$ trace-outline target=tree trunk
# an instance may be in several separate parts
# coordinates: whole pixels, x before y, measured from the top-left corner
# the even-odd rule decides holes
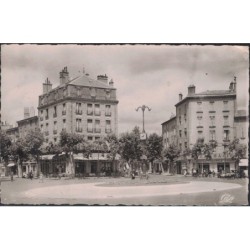
[[[22,175],[22,163],[19,159],[17,163],[18,167],[18,177],[20,177],[21,179]]]
[[[66,173],[71,176],[74,176],[75,174],[75,168],[74,163],[73,154],[69,153],[70,154],[66,155]]]

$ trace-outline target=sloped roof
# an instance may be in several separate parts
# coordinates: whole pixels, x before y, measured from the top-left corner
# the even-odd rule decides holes
[[[78,85],[80,86],[93,87],[109,89],[114,89],[116,88],[112,87],[105,83],[101,81],[93,79],[86,75],[82,75],[80,76],[75,78],[67,83],[66,84]]]

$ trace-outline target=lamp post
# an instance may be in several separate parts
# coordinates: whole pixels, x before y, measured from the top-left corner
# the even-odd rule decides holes
[[[152,110],[147,106],[145,105],[141,105],[143,106],[139,106],[136,110],[137,111],[139,111],[140,108],[142,110],[143,118],[143,128],[142,133],[145,133],[144,124],[144,113],[147,108],[149,112],[150,111]]]

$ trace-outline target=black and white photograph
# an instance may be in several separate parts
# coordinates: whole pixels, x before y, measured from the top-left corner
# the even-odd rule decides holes
[[[248,206],[248,175],[249,81],[249,45],[207,44],[78,44],[1,44],[1,117],[0,146],[1,205],[89,205],[132,206]]]

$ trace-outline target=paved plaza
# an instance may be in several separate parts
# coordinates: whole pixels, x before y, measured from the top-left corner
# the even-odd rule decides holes
[[[46,179],[42,182],[38,179],[29,180],[16,178],[13,183],[7,179],[2,181],[2,187],[1,200],[2,204],[19,204],[36,205],[40,204],[47,205],[60,205],[64,204],[75,205],[202,205],[209,206],[218,205],[247,205],[248,183],[248,179],[234,179],[230,180],[215,178],[199,178],[179,176],[151,175],[148,180],[136,178],[135,180],[128,178],[110,178],[106,177],[96,178],[96,177],[80,179]]]

